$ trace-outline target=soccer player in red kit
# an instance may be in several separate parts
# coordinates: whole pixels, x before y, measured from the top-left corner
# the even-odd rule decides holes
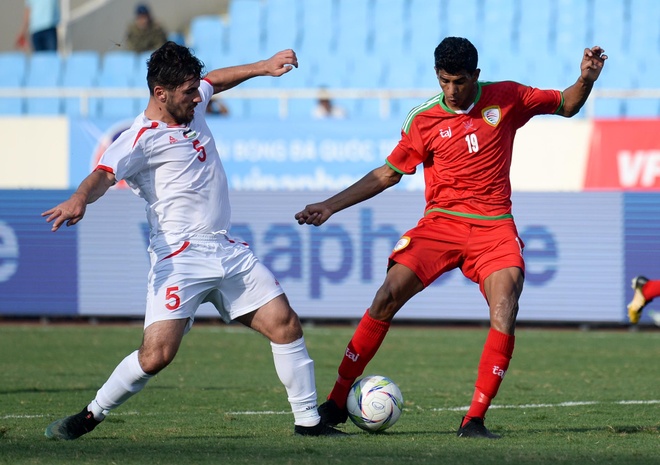
[[[484,426],[485,415],[507,371],[514,347],[514,329],[524,277],[523,243],[518,235],[511,211],[511,189],[509,176],[515,132],[534,116],[542,114],[556,114],[567,117],[573,117],[585,103],[607,57],[599,46],[583,50],[580,75],[575,83],[563,91],[538,89],[514,82],[481,82],[477,50],[466,38],[447,37],[435,49],[435,69],[442,93],[413,109],[403,124],[400,141],[382,166],[373,170],[350,187],[322,202],[309,205],[295,216],[299,224],[321,225],[335,213],[372,197],[399,182],[403,175],[415,173],[417,165],[422,165],[424,172],[426,205],[424,217],[400,238],[389,258],[388,272],[371,305],[362,318],[345,352],[339,367],[337,381],[326,402],[318,408],[325,424],[334,425],[347,421],[346,398],[352,384],[376,353],[390,327],[391,320],[407,301],[447,271],[460,267],[464,275],[477,283],[489,306],[491,326],[481,355],[472,402],[458,429],[458,437],[499,438]]]
[[[633,325],[638,323],[642,315],[642,311],[646,305],[656,298],[660,296],[660,280],[651,280],[644,276],[635,276],[632,281],[632,287],[634,291],[633,298],[627,306],[629,321]],[[651,316],[655,316],[654,312]]]

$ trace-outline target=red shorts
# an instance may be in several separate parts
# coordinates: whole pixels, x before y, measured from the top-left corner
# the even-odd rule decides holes
[[[484,292],[483,282],[491,273],[510,267],[518,267],[524,272],[524,260],[522,254],[524,245],[519,236],[513,220],[499,220],[491,225],[477,225],[440,215],[430,215],[421,219],[416,227],[405,233],[397,243],[390,257],[390,267],[394,262],[406,266],[415,273],[426,287],[442,274],[458,267],[466,277],[479,284],[482,295]]]

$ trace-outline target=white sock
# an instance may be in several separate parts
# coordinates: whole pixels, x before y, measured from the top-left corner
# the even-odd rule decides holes
[[[94,400],[89,404],[88,409],[93,413],[96,420],[103,420],[109,411],[121,405],[133,395],[140,391],[153,376],[148,374],[143,371],[139,363],[138,356],[138,351],[136,350],[121,361],[105,383],[98,391]]]
[[[315,426],[321,421],[317,409],[317,394],[315,384],[314,363],[307,351],[304,338],[299,339],[289,344],[278,344],[271,342],[274,362],[277,374],[286,389],[296,425],[307,426]]]

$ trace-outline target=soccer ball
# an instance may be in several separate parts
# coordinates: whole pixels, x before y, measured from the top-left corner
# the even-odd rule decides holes
[[[356,426],[366,431],[373,432],[384,431],[396,423],[401,414],[403,406],[403,396],[398,386],[390,379],[384,376],[372,375],[363,378],[355,382],[350,389],[347,401],[348,416]]]

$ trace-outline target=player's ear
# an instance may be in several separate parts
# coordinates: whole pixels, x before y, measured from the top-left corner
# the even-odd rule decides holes
[[[164,104],[167,98],[167,97],[165,88],[161,86],[155,86],[154,89],[154,96],[156,100]]]
[[[478,68],[473,72],[472,77],[474,82],[478,81],[480,74],[480,69]]]

